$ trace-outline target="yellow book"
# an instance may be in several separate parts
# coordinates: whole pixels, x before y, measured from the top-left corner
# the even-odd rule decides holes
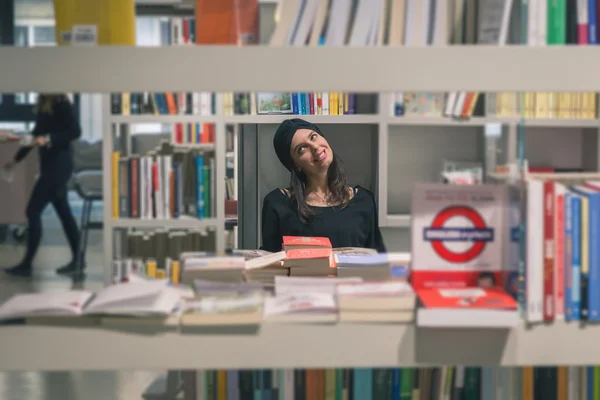
[[[157,267],[155,275],[156,280],[157,279],[165,279],[166,277],[166,271],[163,269],[158,269]]]
[[[521,400],[533,400],[534,384],[534,374],[533,367],[522,367],[522,389]]]
[[[217,373],[217,400],[227,400],[227,371],[225,370],[218,370]]]
[[[171,264],[171,274],[170,279],[173,284],[179,284],[180,282],[180,262],[178,261],[172,261]]]
[[[70,44],[72,26],[75,16],[75,12],[76,0],[54,0],[53,4],[55,20],[55,33],[57,45],[62,46]]]
[[[112,153],[111,162],[112,160],[111,167],[112,191],[112,215],[114,219],[118,219],[120,217],[119,208],[119,165],[120,153],[116,151]]]
[[[152,260],[148,260],[146,263],[146,274],[148,277],[155,278],[157,277],[157,266],[156,261]]]
[[[54,0],[55,18],[55,23],[57,27],[57,36],[60,40],[56,43],[66,44],[64,39],[68,33],[73,31],[73,26],[95,26],[97,35],[96,40],[97,45],[136,45],[135,24],[135,0]]]

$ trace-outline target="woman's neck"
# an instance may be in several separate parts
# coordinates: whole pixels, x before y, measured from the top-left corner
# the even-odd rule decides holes
[[[329,190],[327,178],[327,173],[320,175],[316,176],[312,176],[307,179],[307,186],[306,184],[307,193],[312,193],[310,192],[316,193],[320,195],[329,195]]]

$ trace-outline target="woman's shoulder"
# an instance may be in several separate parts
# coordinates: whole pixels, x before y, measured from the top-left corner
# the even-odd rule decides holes
[[[289,197],[289,191],[286,189],[278,188],[271,191],[265,195],[264,199],[264,203],[282,203],[286,201]]]
[[[353,187],[354,193],[354,197],[358,199],[362,199],[373,200],[374,202],[375,197],[371,191],[359,185],[357,185]]]

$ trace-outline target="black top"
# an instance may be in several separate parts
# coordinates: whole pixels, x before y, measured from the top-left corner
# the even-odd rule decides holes
[[[311,207],[321,213],[310,223],[304,224],[300,220],[296,211],[291,204],[291,199],[279,189],[274,190],[265,196],[263,203],[262,216],[262,249],[267,251],[276,252],[282,250],[282,236],[309,236],[328,237],[334,248],[345,247],[357,247],[374,249],[381,253],[386,251],[378,224],[378,214],[373,194],[360,186],[356,186],[354,196],[345,207]]]
[[[39,148],[40,164],[40,170],[42,174],[50,172],[59,173],[69,173],[72,169],[72,157],[71,142],[81,136],[81,129],[75,116],[73,108],[69,102],[65,101],[59,101],[53,105],[53,113],[38,113],[36,117],[35,127],[31,133],[33,137],[45,136],[49,136],[50,144]],[[15,156],[15,161],[19,162],[31,151],[32,147],[28,146],[19,149]]]

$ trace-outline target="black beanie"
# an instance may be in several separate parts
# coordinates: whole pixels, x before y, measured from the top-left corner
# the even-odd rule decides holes
[[[314,124],[299,118],[294,118],[285,120],[281,123],[276,132],[273,139],[273,145],[276,153],[281,163],[290,171],[294,168],[293,160],[290,154],[292,139],[296,131],[300,129],[309,129],[314,131],[323,136],[319,128]]]

